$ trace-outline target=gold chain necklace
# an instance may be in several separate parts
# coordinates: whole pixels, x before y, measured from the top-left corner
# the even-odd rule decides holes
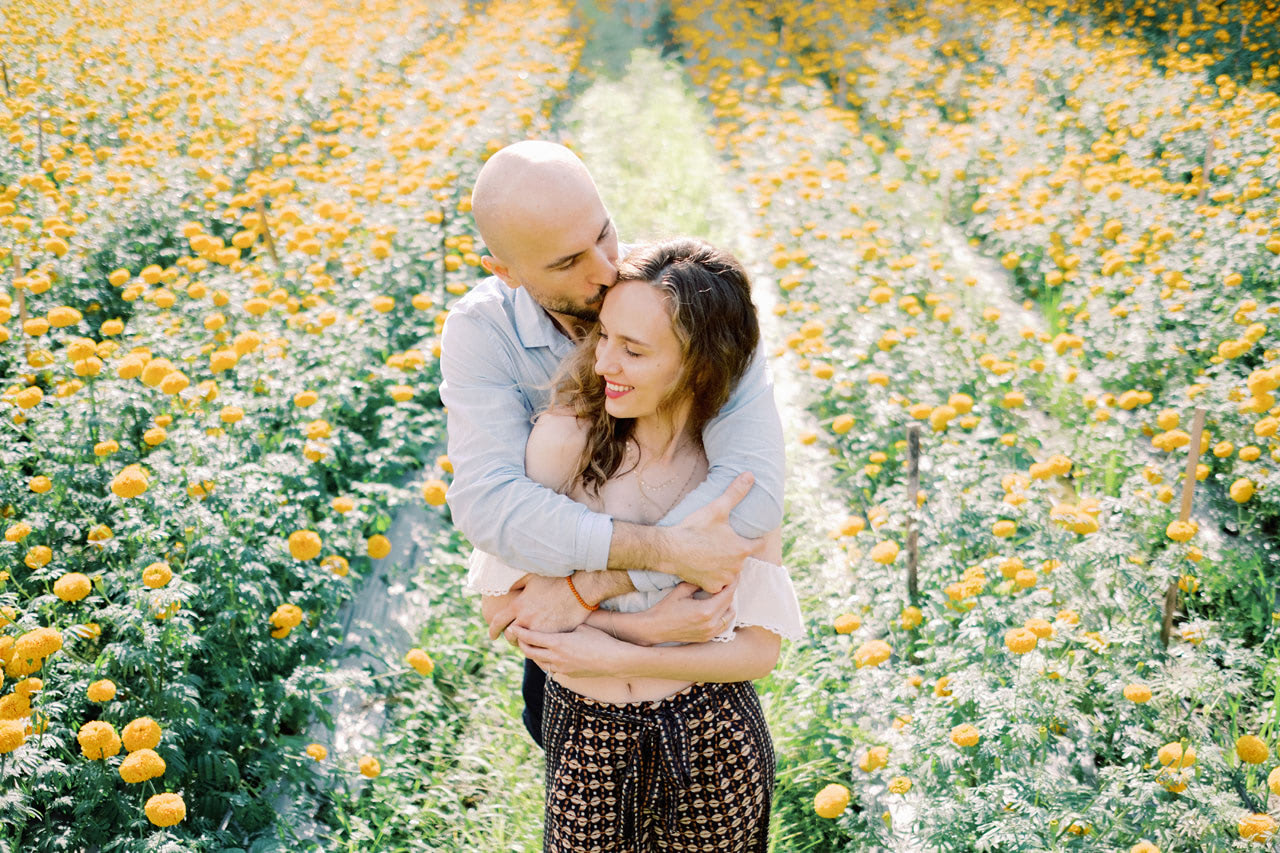
[[[652,485],[645,482],[639,466],[636,467],[636,478],[641,490],[641,495],[657,509],[666,512],[670,507],[664,505],[652,497],[652,493],[660,493],[679,478],[681,474],[677,473],[660,484]],[[692,480],[697,470],[696,465],[691,468],[677,494],[682,494]]]

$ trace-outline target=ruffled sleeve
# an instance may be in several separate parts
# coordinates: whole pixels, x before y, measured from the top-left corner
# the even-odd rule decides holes
[[[493,596],[506,594],[514,584],[528,573],[509,565],[490,553],[475,549],[468,562],[468,571],[464,588],[467,592]]]
[[[734,617],[730,628],[712,640],[722,642],[732,641],[734,628],[752,626],[764,628],[786,639],[799,640],[805,636],[805,628],[797,597],[786,567],[749,557],[744,563],[734,601]]]

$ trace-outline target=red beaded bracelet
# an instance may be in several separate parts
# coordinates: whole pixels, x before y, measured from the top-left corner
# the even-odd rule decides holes
[[[566,576],[566,580],[577,601],[586,609],[589,611],[594,611],[600,609],[598,604],[594,606],[588,605],[579,593],[574,584],[571,576]]]

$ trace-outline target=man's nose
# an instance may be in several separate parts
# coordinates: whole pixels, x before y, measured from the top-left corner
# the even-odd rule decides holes
[[[596,246],[592,251],[592,259],[591,280],[593,284],[609,286],[615,283],[617,276],[616,256],[611,259],[604,249]]]

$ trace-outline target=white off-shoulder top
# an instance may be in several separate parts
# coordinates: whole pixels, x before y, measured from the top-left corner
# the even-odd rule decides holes
[[[712,639],[721,642],[734,640],[734,627],[756,626],[764,628],[784,638],[795,640],[801,639],[805,633],[798,600],[786,567],[754,558],[747,558],[743,566],[733,604],[733,617],[725,631]],[[474,550],[470,559],[465,585],[466,591],[488,595],[503,595],[527,572],[513,567],[488,552]],[[667,588],[653,591],[633,591],[600,602],[600,608],[628,614],[650,609],[671,591]]]

